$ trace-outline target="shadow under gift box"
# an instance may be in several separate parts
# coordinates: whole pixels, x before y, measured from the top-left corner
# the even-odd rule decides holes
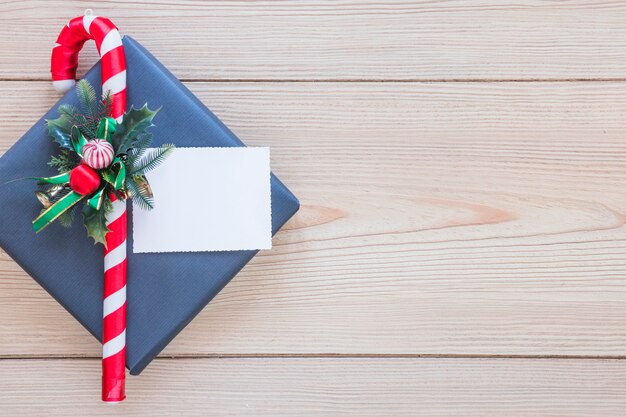
[[[127,366],[132,374],[139,374],[150,362],[202,309],[241,269],[258,251],[150,253],[132,254],[132,218],[129,214],[127,306]],[[101,245],[95,246],[82,225],[82,218],[77,215],[71,228],[64,228],[55,222],[39,234],[34,233],[31,222],[42,208],[34,194],[37,187],[34,181],[17,181],[0,186],[0,245],[13,259],[99,340],[102,332],[103,255]],[[127,63],[128,106],[140,107],[147,103],[151,109],[162,108],[155,118],[153,147],[172,142],[179,147],[236,147],[245,145],[155,58],[133,39],[127,36],[123,40]],[[55,175],[56,171],[47,165],[51,155],[56,155],[60,148],[47,135],[45,120],[58,118],[58,106],[65,103],[79,105],[73,88],[12,147],[0,159],[0,182],[26,177]],[[271,178],[272,234],[276,232],[299,208],[298,200],[273,174]],[[98,62],[84,77],[100,92],[100,67]]]

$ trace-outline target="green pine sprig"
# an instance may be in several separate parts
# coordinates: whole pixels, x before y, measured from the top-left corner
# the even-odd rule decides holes
[[[72,150],[71,139],[71,132],[72,126],[77,126],[86,137],[91,138],[95,138],[98,126],[102,118],[107,116],[110,112],[112,101],[109,92],[100,100],[97,98],[97,94],[89,82],[81,79],[76,86],[76,90],[79,101],[79,107],[67,104],[59,105],[59,115],[58,119],[46,120],[49,135],[63,148]]]
[[[51,160],[47,164],[52,167],[56,167],[60,174],[69,171],[75,167],[80,163],[80,159],[75,153],[71,152],[67,149],[62,149],[60,153],[56,156],[51,156]]]
[[[148,182],[145,176],[141,176],[140,175],[127,177],[126,184],[131,200],[144,210],[150,210],[154,208],[154,200],[152,192]]]
[[[79,206],[75,204],[72,208],[66,211],[58,217],[58,219],[60,223],[63,227],[68,228],[72,226],[77,211]]]
[[[137,139],[133,145],[133,147],[128,151],[126,163],[127,166],[132,167],[140,160],[150,146],[152,142],[153,136],[150,132],[145,132],[140,135],[138,135]]]
[[[130,176],[143,175],[159,166],[171,153],[175,147],[173,144],[165,144],[158,148],[148,149],[144,151],[144,156],[140,159],[134,162],[134,163],[130,168]]]
[[[79,101],[80,106],[83,113],[88,114],[94,114],[97,110],[97,102],[98,100],[96,91],[90,83],[84,80],[82,80],[77,83],[77,93]]]

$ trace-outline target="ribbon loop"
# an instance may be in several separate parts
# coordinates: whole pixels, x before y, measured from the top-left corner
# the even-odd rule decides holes
[[[112,167],[117,167],[118,171],[113,184],[114,189],[119,191],[123,188],[126,178],[126,169],[125,165],[121,159],[122,158],[116,157],[112,163]]]
[[[99,210],[101,209],[105,194],[104,193],[104,189],[105,187],[103,186],[90,198],[87,200],[87,204],[95,210]]]
[[[63,173],[56,176],[48,177],[38,177],[32,178],[35,180],[39,182],[39,183],[56,184],[65,184],[69,182],[70,176],[70,171]]]
[[[71,129],[71,140],[72,146],[74,150],[81,158],[83,157],[82,150],[83,146],[87,143],[87,140],[80,131],[78,127],[75,124]]]
[[[66,211],[72,207],[85,196],[79,194],[74,191],[71,191],[66,195],[57,201],[57,202],[46,209],[33,221],[33,227],[36,233],[40,232],[44,228]]]
[[[101,120],[97,130],[96,138],[100,139],[104,139],[110,143],[112,143],[111,138],[112,134],[114,134],[116,130],[116,123],[114,119],[110,117],[106,117]]]

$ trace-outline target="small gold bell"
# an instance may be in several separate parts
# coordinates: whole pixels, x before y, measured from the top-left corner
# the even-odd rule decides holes
[[[47,208],[51,206],[51,202],[48,196],[49,195],[44,192],[40,191],[35,192],[35,194],[39,201],[40,201],[44,208]]]
[[[62,185],[54,185],[44,192],[45,191],[39,191],[35,192],[36,198],[40,201],[44,208],[49,208],[53,204],[52,202],[53,198],[65,187]]]
[[[150,198],[153,198],[153,193],[149,183],[146,178],[146,177],[142,175],[140,176],[134,176],[133,178],[135,182],[137,185],[138,190]]]

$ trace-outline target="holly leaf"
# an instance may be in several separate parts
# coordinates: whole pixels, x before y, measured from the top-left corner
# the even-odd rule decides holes
[[[116,155],[128,154],[128,152],[134,145],[140,134],[144,133],[149,127],[153,126],[152,121],[154,117],[160,109],[154,110],[150,110],[146,104],[142,107],[136,110],[133,106],[124,116],[123,121],[118,127],[112,138],[112,143],[116,151]]]
[[[82,211],[84,223],[88,233],[88,235],[94,239],[95,244],[102,243],[106,247],[105,235],[110,231],[107,227],[104,207],[97,211],[85,203]]]
[[[62,148],[73,149],[71,143],[71,129],[72,125],[67,115],[63,113],[59,118],[51,120],[46,120],[46,124],[49,136],[51,136],[55,142],[57,142]]]

